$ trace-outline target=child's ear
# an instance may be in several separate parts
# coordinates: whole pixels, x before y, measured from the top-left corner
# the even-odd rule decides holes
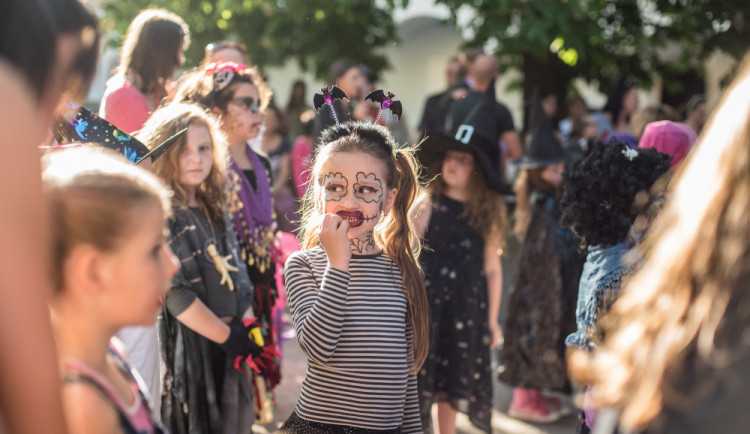
[[[396,188],[394,188],[389,190],[386,196],[383,208],[383,214],[388,214],[392,208],[398,191]]]
[[[217,107],[213,107],[212,110],[211,109],[213,115],[216,116],[217,119],[221,119],[222,111]]]
[[[95,294],[101,292],[103,288],[102,281],[102,271],[103,259],[101,251],[90,245],[82,244],[73,248],[64,264],[64,272],[66,289],[69,288],[91,294]]]

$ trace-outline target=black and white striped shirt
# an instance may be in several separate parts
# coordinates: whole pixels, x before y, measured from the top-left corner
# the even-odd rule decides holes
[[[327,257],[321,246],[310,250],[298,252],[290,256],[285,265],[285,276],[287,295],[299,343],[308,358],[308,367],[296,411],[301,418],[320,423],[343,425],[376,430],[394,429],[401,426],[404,433],[422,433],[418,404],[416,375],[408,372],[409,365],[413,360],[413,353],[408,350],[411,346],[412,331],[406,320],[406,303],[401,274],[396,265],[385,254],[365,255],[352,255],[349,272],[327,267]]]

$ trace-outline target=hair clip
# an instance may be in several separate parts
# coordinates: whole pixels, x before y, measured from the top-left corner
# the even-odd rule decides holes
[[[631,148],[626,146],[622,151],[623,155],[630,161],[634,160],[638,155],[638,154],[637,150]]]
[[[349,99],[345,92],[334,84],[329,92],[328,87],[323,87],[321,90],[322,93],[316,93],[313,98],[314,105],[316,112],[319,112],[321,107],[325,104],[329,105],[332,114],[336,124],[340,123],[335,112],[333,105],[334,100],[339,99]]]
[[[218,63],[214,62],[206,66],[205,73],[207,75],[212,75],[213,81],[213,86],[212,90],[216,92],[220,91],[227,87],[232,81],[236,74],[244,73],[247,69],[246,65],[229,62]]]
[[[394,100],[395,95],[389,91],[387,95],[381,88],[372,92],[365,97],[365,100],[369,100],[379,105],[380,110],[374,122],[377,124],[382,114],[383,110],[390,109],[391,113],[399,120],[402,115],[402,106],[400,101]]]

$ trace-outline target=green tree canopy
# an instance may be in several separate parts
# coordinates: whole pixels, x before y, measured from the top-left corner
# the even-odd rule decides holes
[[[449,7],[456,23],[460,10],[470,9],[476,17],[465,25],[473,36],[468,45],[483,45],[489,41],[496,42],[497,52],[506,65],[519,67],[526,75],[535,76],[529,68],[541,68],[562,77],[566,83],[574,76],[597,81],[603,90],[608,88],[614,80],[623,77],[633,78],[644,84],[650,83],[654,72],[660,74],[667,86],[680,85],[669,80],[691,69],[702,70],[702,62],[716,47],[739,58],[750,45],[750,30],[747,21],[750,16],[750,2],[743,0],[555,0],[544,1],[524,0],[435,0]]]
[[[105,28],[115,29],[123,36],[131,21],[141,10],[151,7],[164,8],[182,17],[190,27],[192,43],[185,54],[189,65],[197,65],[203,57],[203,50],[208,43],[228,39],[244,43],[252,63],[262,66],[280,65],[294,58],[303,70],[312,70],[319,79],[327,79],[329,66],[338,58],[347,58],[366,65],[378,73],[389,66],[387,58],[382,54],[382,47],[396,40],[391,12],[394,7],[404,6],[409,0],[387,0],[379,2],[368,0],[329,0],[323,1],[291,0],[104,0],[102,7],[104,12],[103,23]]]

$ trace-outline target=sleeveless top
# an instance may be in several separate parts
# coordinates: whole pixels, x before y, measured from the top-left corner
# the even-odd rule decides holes
[[[114,348],[110,347],[108,354],[113,357],[118,366],[128,379],[132,393],[135,399],[133,403],[129,405],[118,396],[109,381],[101,374],[79,360],[67,358],[62,361],[66,373],[62,377],[63,384],[80,383],[87,383],[99,391],[106,400],[110,402],[118,414],[119,421],[124,434],[164,434],[165,432],[152,417],[148,405],[148,401],[142,391],[144,387],[140,384],[137,372],[131,369],[118,352]]]

